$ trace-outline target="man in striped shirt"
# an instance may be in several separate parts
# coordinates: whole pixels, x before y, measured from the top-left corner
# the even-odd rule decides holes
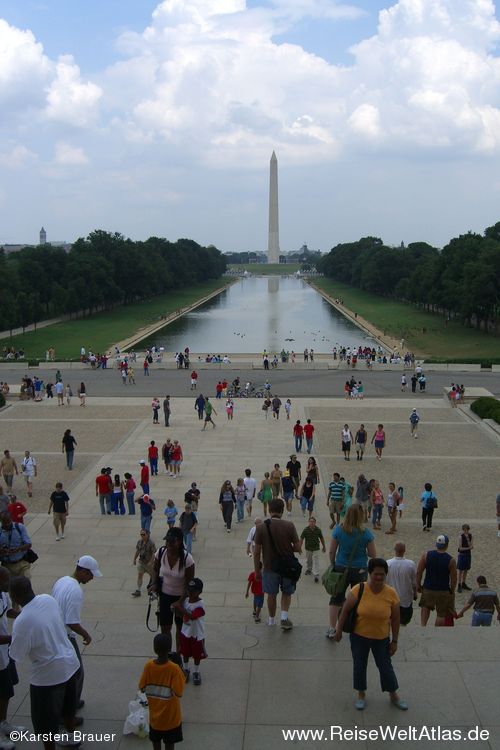
[[[327,500],[327,503],[330,513],[331,520],[330,529],[333,529],[336,523],[340,523],[340,514],[343,508],[344,503],[345,483],[341,481],[339,473],[335,472],[333,475],[333,480],[329,485]]]
[[[457,615],[458,618],[463,617],[464,613],[472,607],[474,608],[471,626],[491,626],[493,615],[496,608],[497,614],[497,619],[500,620],[500,604],[497,592],[487,585],[486,577],[482,576],[478,576],[476,580],[479,588],[472,592],[468,601]]]

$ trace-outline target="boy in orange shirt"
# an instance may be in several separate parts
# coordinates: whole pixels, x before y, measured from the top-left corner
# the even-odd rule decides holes
[[[165,750],[174,750],[175,743],[183,741],[182,727],[182,719],[180,699],[184,691],[185,679],[182,669],[169,659],[169,655],[172,645],[171,635],[167,633],[155,635],[153,645],[157,658],[146,663],[138,687],[147,695],[149,710],[149,723],[150,727],[149,736],[153,746],[153,750],[161,750],[161,743],[165,743]]]

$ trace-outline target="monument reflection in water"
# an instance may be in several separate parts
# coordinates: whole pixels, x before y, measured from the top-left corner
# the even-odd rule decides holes
[[[279,352],[283,349],[301,354],[305,348],[313,348],[316,353],[331,353],[334,346],[360,346],[373,345],[374,341],[366,336],[364,332],[345,318],[313,289],[300,278],[271,276],[243,278],[219,296],[163,329],[153,337],[143,342],[141,347],[154,345],[164,346],[167,351],[179,351],[188,346],[193,353],[257,353],[265,349],[269,352]]]

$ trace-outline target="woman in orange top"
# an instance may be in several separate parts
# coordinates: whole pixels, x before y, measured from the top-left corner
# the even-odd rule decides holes
[[[391,660],[397,649],[400,620],[399,598],[395,590],[385,583],[388,570],[387,562],[381,558],[370,558],[368,565],[369,578],[367,583],[354,586],[345,602],[338,621],[334,638],[337,642],[341,641],[343,628],[348,612],[357,605],[357,616],[354,631],[350,635],[350,639],[353,662],[353,675],[354,689],[358,691],[358,698],[355,703],[356,710],[365,709],[367,684],[366,675],[369,652],[372,651],[379,672],[382,691],[389,692],[392,705],[402,710],[409,709],[406,701],[401,700],[398,694],[398,683]],[[389,638],[392,630],[392,640]]]

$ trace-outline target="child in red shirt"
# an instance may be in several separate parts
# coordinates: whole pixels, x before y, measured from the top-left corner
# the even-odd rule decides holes
[[[148,458],[150,466],[152,476],[158,476],[158,460],[159,452],[154,440],[152,440],[148,449]]]
[[[250,589],[251,589],[253,596],[253,615],[255,623],[261,622],[260,614],[264,603],[264,595],[262,585],[262,578],[257,579],[254,571],[249,574],[245,598],[248,598]],[[260,562],[259,567],[262,572],[262,562]]]
[[[17,523],[24,524],[24,516],[27,512],[28,509],[19,501],[15,495],[13,495],[10,502],[7,507],[7,511],[11,516],[13,523]]]

